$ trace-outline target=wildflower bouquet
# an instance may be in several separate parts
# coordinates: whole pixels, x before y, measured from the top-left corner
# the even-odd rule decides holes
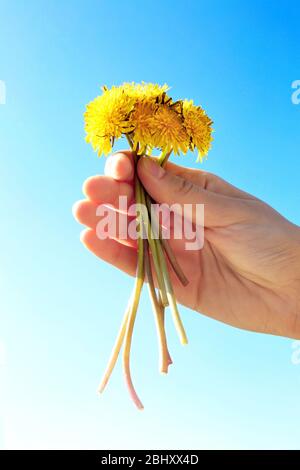
[[[200,106],[195,106],[192,101],[182,100],[174,101],[168,94],[168,85],[126,83],[118,87],[102,88],[103,93],[88,104],[85,114],[85,123],[86,139],[98,153],[99,156],[110,153],[116,140],[125,135],[133,154],[136,165],[141,155],[151,158],[153,150],[158,149],[160,154],[156,159],[157,165],[165,165],[172,152],[176,154],[185,153],[189,150],[198,150],[198,160],[208,153],[211,142],[212,122]],[[182,284],[186,286],[188,282],[168,242],[163,236],[160,222],[151,209],[152,200],[143,187],[135,171],[135,186],[137,233],[137,264],[135,284],[105,373],[99,388],[100,393],[105,389],[123,345],[123,366],[125,378],[131,397],[138,408],[142,410],[143,406],[133,386],[130,370],[130,355],[133,330],[143,284],[146,278],[155,319],[160,353],[160,371],[166,374],[172,361],[168,349],[164,323],[165,308],[169,305],[181,343],[186,345],[187,339],[177,306],[167,265],[167,260]],[[156,277],[157,289],[153,283]]]

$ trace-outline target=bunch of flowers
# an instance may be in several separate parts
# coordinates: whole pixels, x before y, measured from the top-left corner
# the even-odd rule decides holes
[[[141,155],[150,156],[154,150],[159,150],[160,154],[157,158],[157,164],[164,165],[172,153],[179,155],[181,153],[186,154],[188,150],[198,150],[198,161],[208,153],[212,139],[212,121],[201,107],[194,105],[193,101],[183,100],[174,101],[168,94],[168,86],[142,82],[141,84],[128,83],[110,88],[102,87],[103,93],[88,104],[84,115],[85,121],[86,140],[90,143],[99,156],[110,153],[116,140],[125,136],[133,153],[136,164]],[[119,331],[111,357],[99,388],[100,393],[104,390],[123,345],[123,366],[125,378],[131,397],[138,408],[142,410],[143,406],[133,386],[130,370],[130,354],[133,330],[143,284],[146,277],[157,328],[160,356],[160,371],[166,374],[172,361],[168,349],[164,323],[165,308],[169,306],[182,344],[187,344],[187,339],[177,306],[167,266],[167,258],[182,285],[187,285],[188,281],[183,273],[167,240],[163,237],[159,220],[155,218],[151,209],[152,200],[143,187],[135,171],[135,196],[138,209],[136,215],[138,239],[138,253],[135,285]],[[154,284],[153,277],[157,279],[157,290]],[[154,237],[154,231],[159,235]]]

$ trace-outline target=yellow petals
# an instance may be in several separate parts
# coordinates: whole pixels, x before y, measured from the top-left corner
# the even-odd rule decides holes
[[[192,100],[190,101],[184,100],[182,109],[184,126],[188,135],[190,139],[190,146],[191,150],[198,149],[198,159],[201,160],[203,156],[207,154],[210,148],[212,139],[212,127],[211,129],[212,121],[206,114],[204,110],[199,106],[195,106]]]
[[[161,86],[157,84],[149,83],[142,82],[141,84],[124,84],[128,86],[128,91],[139,101],[141,100],[154,103],[161,103],[165,97],[166,93],[169,88],[167,84]]]
[[[200,158],[208,152],[211,144],[212,122],[201,107],[193,105],[193,101],[181,100],[174,102],[167,94],[169,86],[143,82],[139,84],[128,83],[109,89],[106,86],[102,87],[102,95],[98,96],[88,104],[84,115],[85,123],[86,139],[100,155],[110,153],[115,141],[124,135],[129,134],[135,150],[140,154],[158,147],[165,154],[172,151],[176,154],[185,153],[189,150],[198,149]]]
[[[160,105],[155,114],[153,120],[153,146],[161,149],[164,154],[173,150],[175,154],[179,154],[181,152],[186,153],[189,147],[189,139],[181,118],[179,114],[167,105]]]
[[[114,140],[120,138],[122,134],[132,131],[132,127],[128,119],[130,113],[133,109],[135,101],[134,98],[125,93],[123,89],[119,87],[113,87],[109,90],[103,88],[103,94],[97,97],[91,102],[87,106],[84,116],[85,122],[86,140],[93,146],[94,150],[98,151],[99,157],[102,153],[107,154],[111,151]]]
[[[134,128],[133,137],[134,149],[139,151],[137,153],[145,153],[146,146],[153,147],[154,120],[153,118],[157,109],[157,105],[153,102],[146,100],[139,100],[136,104],[130,118],[130,122]]]

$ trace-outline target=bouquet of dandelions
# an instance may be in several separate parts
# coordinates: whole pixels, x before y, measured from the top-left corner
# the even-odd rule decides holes
[[[212,138],[212,121],[200,106],[194,106],[193,101],[181,100],[175,101],[167,94],[168,86],[149,83],[126,83],[118,87],[102,88],[103,93],[88,104],[84,115],[85,123],[86,139],[98,153],[99,156],[110,153],[116,139],[125,136],[130,146],[136,164],[142,155],[150,158],[154,149],[161,151],[156,160],[158,165],[164,165],[172,154],[184,154],[189,150],[198,150],[198,160],[209,151]],[[187,337],[181,320],[169,275],[167,261],[185,287],[189,283],[177,261],[167,239],[163,237],[161,224],[151,209],[152,200],[143,187],[135,171],[135,187],[137,234],[137,263],[135,284],[106,370],[98,391],[103,392],[113,370],[122,346],[123,346],[123,366],[125,378],[131,397],[138,408],[142,410],[143,406],[133,386],[130,369],[130,355],[133,330],[144,280],[146,278],[155,319],[159,345],[160,367],[161,373],[167,373],[168,367],[172,362],[168,349],[164,322],[165,308],[169,305],[175,326],[182,344],[187,344]],[[153,283],[156,278],[157,290]]]

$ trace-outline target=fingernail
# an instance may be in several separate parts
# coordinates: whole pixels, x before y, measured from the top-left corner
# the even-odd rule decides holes
[[[143,157],[141,161],[142,166],[143,164],[143,169],[144,171],[149,173],[154,177],[158,179],[162,178],[164,176],[165,172],[164,168],[159,165],[154,161],[151,159],[147,157]]]

